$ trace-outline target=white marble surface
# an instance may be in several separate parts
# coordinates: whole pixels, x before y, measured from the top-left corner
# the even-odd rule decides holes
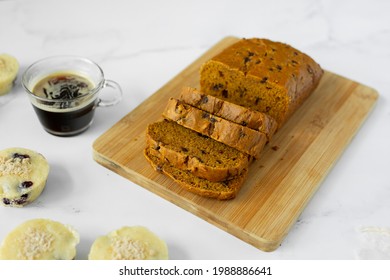
[[[77,259],[86,259],[90,245],[96,237],[124,225],[145,225],[167,241],[172,259],[325,259],[390,258],[390,181],[389,177],[390,155],[390,72],[390,2],[386,0],[357,1],[353,0],[238,1],[206,0],[184,1],[177,0],[153,1],[148,0],[126,1],[0,1],[0,53],[8,53],[17,57],[21,65],[21,73],[30,63],[47,56],[61,54],[73,54],[89,57],[101,65],[107,77],[120,83],[124,92],[123,101],[115,107],[99,109],[92,127],[82,135],[70,138],[55,137],[43,131],[19,83],[9,95],[0,98],[0,149],[17,145],[39,151],[47,157],[52,167],[46,190],[36,202],[22,209],[0,207],[0,240],[17,225],[28,219],[40,217],[50,218],[73,225],[81,235]],[[279,249],[271,253],[263,252],[221,230],[95,163],[92,158],[92,144],[94,140],[218,41],[228,35],[243,37],[265,37],[289,43],[312,56],[326,69],[375,88],[381,94],[375,109],[325,180]]]

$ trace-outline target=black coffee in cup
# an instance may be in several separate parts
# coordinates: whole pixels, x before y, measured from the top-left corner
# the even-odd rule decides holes
[[[68,72],[60,72],[46,76],[41,79],[33,86],[32,93],[39,98],[44,98],[46,102],[33,102],[33,107],[45,129],[49,132],[57,134],[61,133],[66,134],[70,132],[74,135],[79,133],[88,128],[93,119],[94,111],[96,104],[94,99],[89,98],[88,93],[96,87],[91,80],[85,77],[76,73]]]
[[[70,136],[79,134],[89,128],[93,120],[95,109],[98,107],[107,107],[115,105],[121,100],[122,92],[121,87],[114,81],[105,79],[103,71],[98,64],[86,58],[74,56],[55,56],[42,59],[34,63],[27,68],[23,74],[22,79],[22,84],[28,95],[39,120],[46,131],[54,135],[61,136]],[[100,94],[103,90],[105,94]]]
[[[41,123],[48,132],[54,134],[58,135],[69,136],[76,135],[82,132],[88,128],[92,122],[94,114],[94,110],[96,106],[95,102],[93,102],[80,109],[69,112],[54,112],[43,109],[33,105],[33,107]]]

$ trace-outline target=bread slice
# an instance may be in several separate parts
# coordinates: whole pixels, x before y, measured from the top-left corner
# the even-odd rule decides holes
[[[204,94],[194,88],[188,87],[184,87],[181,92],[180,100],[192,106],[214,115],[261,132],[266,134],[268,141],[271,139],[277,128],[277,121],[267,114],[244,107],[213,96]]]
[[[214,182],[194,176],[190,171],[181,170],[170,165],[168,161],[162,160],[150,153],[150,148],[147,147],[144,151],[145,156],[155,170],[163,173],[171,178],[183,188],[191,192],[201,196],[223,200],[231,199],[235,197],[241,188],[247,176],[247,170],[245,169],[240,175],[233,178],[233,179],[220,182]]]
[[[227,48],[202,65],[200,71],[200,88],[201,92],[268,114],[278,122],[280,128],[298,108],[302,103],[316,88],[323,74],[321,67],[309,56],[286,44],[265,39],[252,38],[250,39],[242,39]]]
[[[178,169],[186,170],[190,172],[194,175],[212,181],[224,181],[240,174],[243,170],[248,168],[249,163],[249,159],[248,155],[217,141],[186,128],[172,121],[164,120],[148,125],[146,133],[147,145],[151,148],[149,153],[161,160],[165,160]]]
[[[267,136],[263,133],[235,123],[216,116],[187,104],[174,98],[170,98],[166,107],[163,113],[163,117],[174,121],[183,126],[198,132],[213,139],[223,143],[238,150],[254,157],[259,158],[264,146],[267,142]]]

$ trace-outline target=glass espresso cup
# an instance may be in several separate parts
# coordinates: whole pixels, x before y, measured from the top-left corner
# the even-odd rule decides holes
[[[53,135],[62,136],[71,136],[79,134],[89,128],[93,120],[95,109],[98,107],[105,107],[117,104],[121,99],[122,95],[122,91],[119,85],[115,81],[105,79],[104,74],[99,65],[88,59],[82,57],[70,56],[56,56],[43,59],[36,62],[27,68],[22,77],[22,84],[28,95],[40,122],[45,130]]]

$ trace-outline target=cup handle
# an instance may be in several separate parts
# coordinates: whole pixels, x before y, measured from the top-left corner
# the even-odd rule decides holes
[[[105,80],[103,87],[100,93],[99,94],[98,106],[101,107],[107,107],[115,105],[122,99],[122,90],[119,84],[114,81],[110,80]]]

